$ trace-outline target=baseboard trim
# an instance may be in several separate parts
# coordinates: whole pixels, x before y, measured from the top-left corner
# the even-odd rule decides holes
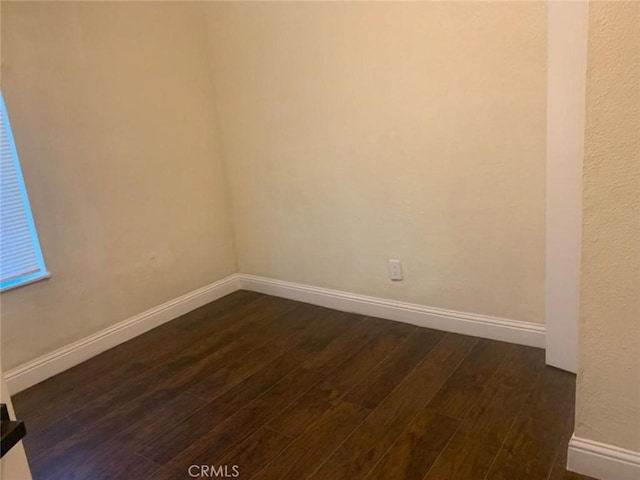
[[[604,480],[640,480],[640,452],[636,452],[611,445],[579,437],[574,434],[569,442],[567,464],[568,470],[581,474]]]
[[[545,326],[537,324],[436,308],[323,288],[239,273],[238,278],[241,288],[257,292],[286,298],[329,308],[388,319],[430,328],[513,343],[543,348],[545,347]]]
[[[244,274],[234,274],[221,280],[186,294],[121,322],[90,336],[26,363],[7,372],[5,376],[10,394],[15,394],[66,370],[82,362],[197,308],[240,289],[244,289],[339,310],[383,318],[435,329],[536,347],[545,348],[545,327],[541,325],[482,315],[435,308],[307,285]]]
[[[154,328],[235,291],[240,288],[237,273],[188,293],[116,324],[110,327],[41,357],[37,358],[7,372],[5,376],[10,393],[15,394],[70,368],[113,347],[125,342]]]

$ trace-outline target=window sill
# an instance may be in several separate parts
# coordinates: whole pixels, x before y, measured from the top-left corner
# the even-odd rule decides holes
[[[3,293],[7,291],[16,289],[25,286],[48,279],[52,276],[50,272],[45,272],[43,273],[39,273],[19,279],[14,280],[15,283],[12,283],[0,289],[0,292]]]

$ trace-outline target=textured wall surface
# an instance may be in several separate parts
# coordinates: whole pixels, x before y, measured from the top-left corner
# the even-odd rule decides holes
[[[38,231],[51,279],[2,294],[2,354],[5,371],[93,333],[236,271],[223,169],[218,151],[206,32],[199,3],[149,2],[2,2],[2,87],[9,112]]]
[[[280,3],[207,3],[215,86],[224,156],[229,169],[240,272],[433,306],[534,322],[544,322],[546,2],[376,2]],[[390,257],[404,261],[405,282],[389,282],[386,263]]]
[[[590,8],[587,95],[586,153],[584,171],[582,276],[580,332],[580,356],[577,391],[576,435],[640,452],[640,2],[592,2]]]

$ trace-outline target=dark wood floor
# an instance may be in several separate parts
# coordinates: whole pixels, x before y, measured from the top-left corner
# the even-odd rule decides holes
[[[35,480],[164,479],[190,479],[189,466],[203,464],[209,479],[224,471],[208,469],[225,465],[231,479],[237,464],[240,479],[345,480],[586,479],[564,471],[567,442],[573,429],[574,376],[545,366],[543,350],[419,328],[414,326],[339,312],[242,290],[199,309],[14,396],[16,415],[27,422],[25,445]],[[191,467],[191,474],[204,472],[200,467]]]

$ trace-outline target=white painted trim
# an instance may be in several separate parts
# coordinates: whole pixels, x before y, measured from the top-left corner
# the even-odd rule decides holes
[[[492,339],[519,344],[544,348],[545,342],[545,329],[543,325],[475,314],[442,309],[323,288],[249,275],[241,274],[238,277],[241,288],[248,290],[304,302],[329,308],[413,324],[418,326]]]
[[[37,358],[7,372],[5,376],[10,394],[15,394],[29,387],[47,379],[107,350],[206,304],[216,300],[239,289],[238,275],[234,274],[221,280],[188,293],[170,301],[120,322],[110,327],[41,357]]]
[[[384,318],[430,328],[543,348],[545,344],[545,327],[541,325],[482,315],[442,309],[283,281],[243,274],[235,274],[165,303],[55,351],[28,362],[7,372],[6,379],[9,390],[13,395],[105,351],[206,304],[242,288],[249,290],[340,310]]]
[[[582,210],[582,179],[585,133],[585,114],[588,8],[588,1],[572,1],[550,0],[548,4],[548,65],[547,100],[547,144],[546,288],[546,364],[576,373],[578,358],[578,320],[579,310]]]
[[[568,470],[603,480],[640,480],[640,453],[615,446],[578,437],[574,434],[569,443],[567,463]]]

